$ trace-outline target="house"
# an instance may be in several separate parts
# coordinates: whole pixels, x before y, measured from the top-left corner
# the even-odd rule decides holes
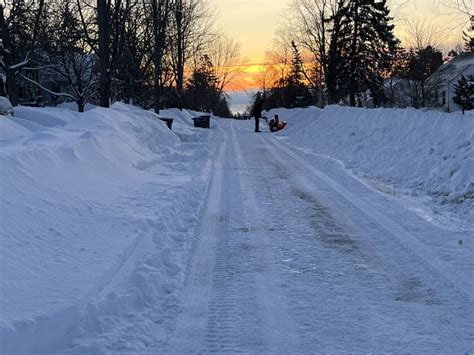
[[[474,75],[474,52],[470,52],[468,53],[462,53],[443,65],[427,79],[426,85],[428,98],[427,103],[428,106],[437,107],[441,107],[448,112],[460,111],[462,109],[452,101],[455,94],[455,87],[463,75],[466,77],[469,75]]]

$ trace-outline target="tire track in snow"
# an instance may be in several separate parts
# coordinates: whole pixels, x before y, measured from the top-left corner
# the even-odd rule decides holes
[[[351,344],[353,349],[369,352],[379,347],[373,340],[388,326],[381,321],[379,314],[392,312],[396,325],[395,331],[385,329],[390,346],[383,351],[393,351],[403,347],[395,344],[412,333],[417,335],[419,340],[410,348],[415,349],[424,341],[426,347],[433,349],[446,349],[447,343],[454,352],[470,348],[468,319],[462,313],[472,308],[462,293],[455,292],[456,305],[452,305],[452,291],[445,292],[446,283],[443,278],[421,259],[371,219],[367,219],[364,212],[335,195],[331,187],[317,179],[292,158],[275,148],[270,142],[276,142],[271,138],[261,138],[265,143],[265,159],[273,163],[273,174],[278,180],[268,187],[275,191],[270,194],[288,199],[286,205],[299,206],[298,216],[290,213],[286,216],[296,221],[287,220],[287,224],[312,222],[315,235],[306,237],[304,227],[300,235],[292,236],[295,228],[289,229],[279,224],[275,230],[281,229],[291,237],[293,246],[288,250],[283,250],[284,259],[289,258],[288,266],[295,269],[298,282],[290,282],[290,297],[297,305],[294,309],[296,319],[301,330],[301,338],[308,346],[321,345],[320,349],[335,351],[348,351],[345,339],[331,335],[340,330],[350,333],[354,338]],[[351,283],[356,282],[357,296],[351,301],[344,299],[348,290],[340,289],[340,282]],[[343,309],[347,312],[346,323],[342,324],[325,310],[333,309]],[[332,292],[304,289],[301,285],[313,278],[313,285],[323,285],[330,288]],[[310,318],[324,320],[327,327],[333,328],[333,332],[315,330]],[[315,299],[326,304],[326,308],[315,311],[307,306],[311,304],[311,295]],[[459,333],[448,326],[451,322],[463,324],[464,332]],[[375,300],[370,288],[376,288],[378,297],[383,297],[384,301]],[[288,192],[302,200],[294,205]],[[391,248],[384,247],[379,252],[380,243],[390,242]],[[409,311],[410,305],[421,305],[416,312]],[[314,210],[311,216],[300,210]],[[370,322],[360,322],[361,317],[369,318]],[[448,298],[438,299],[439,293]],[[332,272],[336,277],[327,279]],[[322,266],[323,274],[317,275]],[[314,258],[307,258],[309,252]],[[339,276],[338,270],[345,270]],[[333,261],[328,263],[331,254]],[[366,310],[366,315],[359,311]],[[287,247],[280,243],[279,247]],[[323,203],[318,201],[321,196]],[[298,260],[292,261],[296,256]]]
[[[371,312],[360,314],[360,309],[370,309],[367,300],[366,288],[358,286],[356,301],[353,294],[347,291],[347,285],[356,281],[373,282],[373,279],[367,280],[367,274],[354,275],[350,272],[340,272],[358,260],[357,244],[351,242],[351,232],[332,215],[327,207],[315,203],[305,191],[301,189],[300,182],[291,180],[299,171],[290,169],[288,163],[276,154],[263,137],[259,137],[259,142],[252,145],[252,150],[247,149],[246,156],[251,164],[254,189],[260,193],[258,201],[266,211],[265,220],[269,226],[267,231],[271,237],[271,249],[278,269],[283,281],[278,292],[290,307],[288,311],[294,319],[298,340],[291,353],[333,352],[346,352],[353,348],[365,353],[374,348],[367,325],[377,321],[371,317]],[[361,317],[372,319],[366,322],[360,322]],[[352,306],[352,302],[357,302],[357,307]],[[322,243],[326,242],[323,248],[318,239]],[[332,240],[324,241],[325,237]],[[317,226],[312,225],[317,222]]]
[[[210,182],[210,186],[207,197],[207,203],[199,233],[200,239],[196,251],[193,256],[192,267],[187,276],[187,286],[181,307],[181,313],[177,320],[177,324],[171,342],[168,347],[168,352],[184,354],[185,353],[196,353],[197,350],[201,350],[207,324],[207,317],[212,271],[212,267],[214,263],[214,257],[213,252],[216,246],[216,234],[221,213],[222,199],[222,192],[225,161],[224,157],[227,149],[227,135],[222,129],[223,137],[222,144],[217,154],[217,158],[214,162],[214,169]]]
[[[212,282],[209,297],[206,332],[202,348],[207,352],[221,353],[226,352],[237,353],[248,352],[261,347],[261,323],[256,306],[255,265],[253,251],[253,245],[248,237],[247,229],[242,227],[242,218],[240,214],[242,210],[242,204],[239,177],[234,168],[234,153],[231,146],[226,155],[226,167],[223,178],[224,178],[223,188],[225,192],[225,202],[221,206],[221,215],[219,228],[216,235],[215,259],[212,271]]]
[[[453,284],[450,279],[441,274],[429,263],[416,252],[400,241],[398,237],[394,239],[385,239],[393,235],[393,231],[386,228],[380,229],[381,224],[379,220],[370,216],[370,212],[352,204],[348,205],[339,205],[337,209],[340,216],[354,216],[354,211],[368,215],[370,219],[356,220],[362,223],[360,228],[367,229],[373,232],[379,230],[386,236],[373,241],[362,234],[357,239],[363,247],[365,258],[370,257],[370,264],[377,265],[380,270],[384,270],[384,274],[389,279],[395,302],[409,304],[423,304],[431,306],[424,310],[420,308],[420,312],[415,312],[403,319],[406,323],[405,328],[415,333],[419,333],[420,339],[427,338],[429,346],[434,348],[448,344],[452,344],[452,351],[463,351],[472,345],[472,337],[469,333],[468,326],[470,320],[462,315],[472,307],[472,303],[465,293]],[[298,156],[287,154],[279,148],[283,155],[277,154],[273,148],[272,152],[277,159],[283,162],[290,155],[291,165],[303,173],[299,178],[304,185],[316,186],[314,176],[303,172],[310,170],[307,166],[308,162],[303,165]],[[450,322],[461,323],[466,331],[461,333],[455,331],[449,326]],[[335,189],[329,184],[324,182],[316,190],[322,189],[326,195]],[[379,251],[381,243],[388,242],[391,246],[389,250],[386,246]],[[452,296],[453,292],[457,300],[453,306],[452,302]],[[269,139],[272,145],[276,148],[277,142]],[[439,299],[437,295],[443,295],[444,299]],[[348,200],[345,196],[339,192],[343,199]],[[396,259],[397,255],[403,259]],[[425,329],[428,325],[431,330]],[[342,189],[346,189],[338,184]]]
[[[187,277],[187,287],[184,295],[179,318],[168,349],[169,353],[222,353],[226,352],[239,353],[248,353],[263,348],[261,331],[263,327],[258,313],[255,274],[258,268],[251,238],[251,229],[243,227],[237,228],[244,223],[239,213],[243,210],[240,187],[239,176],[233,167],[235,155],[226,132],[222,130],[223,136],[223,143],[216,162],[216,169],[211,179],[208,198],[201,227],[198,234],[201,238]]]
[[[445,279],[449,283],[467,298],[473,301],[474,288],[471,282],[456,274],[456,270],[452,270],[450,265],[442,261],[430,250],[418,240],[396,223],[387,217],[381,212],[367,202],[360,199],[351,192],[322,172],[288,148],[285,143],[277,144],[274,139],[267,140],[279,150],[290,157],[299,165],[304,169],[312,173],[355,207],[361,211],[377,224],[392,235],[398,239],[399,243],[415,254]]]
[[[290,353],[297,348],[299,341],[297,334],[296,327],[288,309],[289,308],[281,294],[281,282],[280,277],[276,269],[276,262],[272,254],[271,248],[271,242],[268,236],[270,231],[264,230],[256,234],[255,238],[257,238],[260,245],[260,255],[262,266],[265,271],[257,274],[257,284],[259,307],[261,313],[264,321],[266,347],[266,351],[272,353]],[[235,122],[231,122],[232,136],[232,140],[234,145],[235,157],[240,178],[240,189],[242,192],[244,204],[244,211],[251,215],[253,221],[265,221],[266,219],[258,205],[253,189],[248,177],[248,167],[244,160],[241,148],[234,129]]]

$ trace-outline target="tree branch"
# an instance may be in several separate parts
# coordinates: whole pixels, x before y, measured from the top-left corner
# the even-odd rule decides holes
[[[23,75],[21,75],[22,78],[27,81],[37,86],[41,89],[54,96],[63,97],[67,97],[75,101],[78,99],[72,95],[65,93],[61,93],[55,92],[45,87],[36,81],[27,77]]]

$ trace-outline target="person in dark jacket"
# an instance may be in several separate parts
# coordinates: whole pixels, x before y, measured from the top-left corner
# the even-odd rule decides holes
[[[253,107],[253,115],[255,119],[255,132],[260,132],[259,127],[259,123],[260,119],[262,116],[262,112],[264,101],[264,96],[259,92],[257,92]]]

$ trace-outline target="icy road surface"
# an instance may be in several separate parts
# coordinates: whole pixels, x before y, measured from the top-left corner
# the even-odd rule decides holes
[[[79,353],[107,353],[174,354],[231,353],[299,354],[310,353],[404,353],[461,354],[474,352],[473,261],[472,232],[452,226],[447,230],[427,221],[392,198],[358,181],[333,160],[303,153],[265,130],[259,134],[252,132],[252,122],[221,121],[211,175],[198,222],[191,228],[195,230],[193,242],[182,253],[184,268],[174,276],[177,282],[156,314],[153,307],[123,321],[120,329],[110,329],[99,341],[92,336],[76,340],[68,352]]]
[[[215,167],[200,230],[200,240],[188,268],[185,290],[177,320],[164,353],[242,352],[247,353],[330,353],[343,352],[464,353],[473,351],[473,290],[472,265],[457,265],[456,259],[466,260],[467,247],[457,244],[470,233],[440,230],[406,209],[358,182],[329,161],[311,159],[274,138],[270,133],[254,134],[247,123],[230,122],[222,128],[222,144],[215,160]]]

